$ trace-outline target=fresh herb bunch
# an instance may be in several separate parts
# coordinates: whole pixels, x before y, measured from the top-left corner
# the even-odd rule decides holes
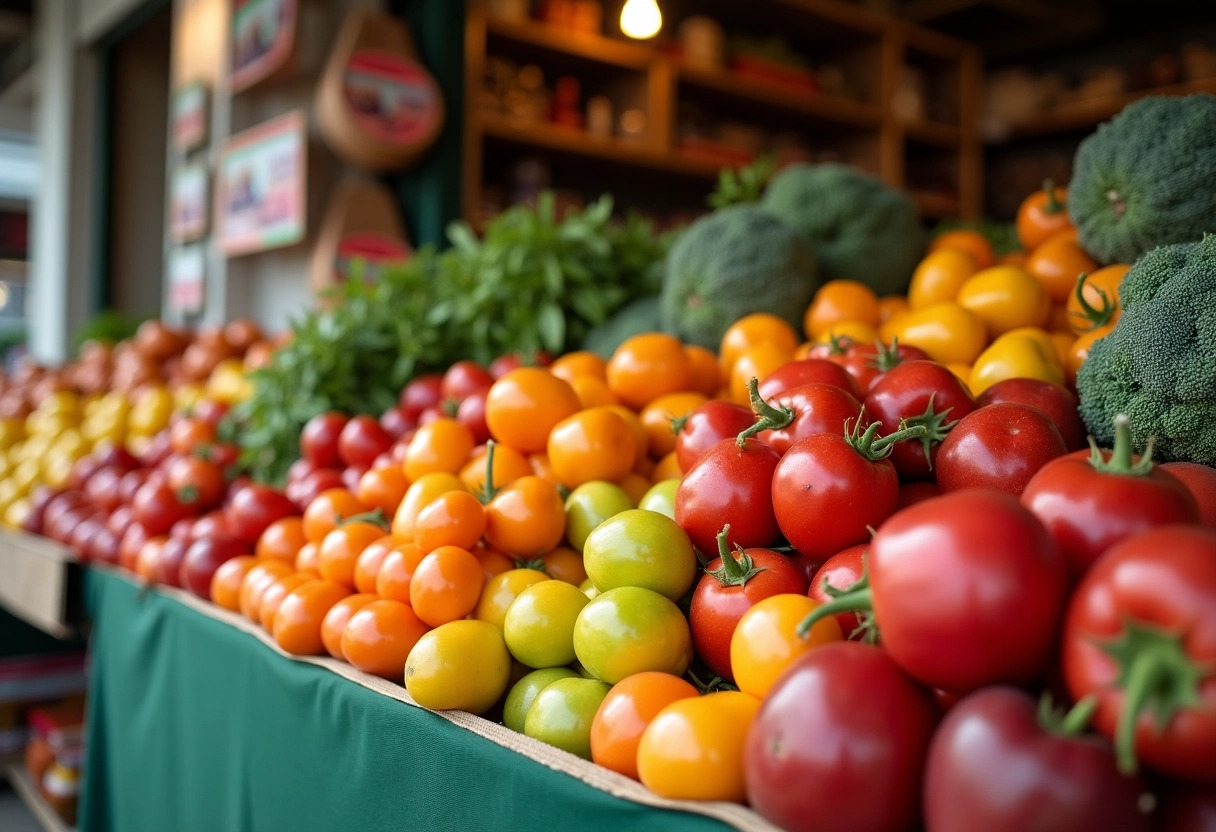
[[[975,231],[985,237],[993,247],[993,251],[998,257],[1019,250],[1021,246],[1018,240],[1015,228],[1012,223],[1005,223],[987,219],[969,221],[957,220],[943,220],[933,229],[932,234],[934,238],[943,233],[954,230],[966,230]]]
[[[739,203],[751,203],[759,201],[766,185],[775,170],[777,160],[770,153],[758,157],[749,165],[739,168],[723,168],[719,173],[717,188],[707,199],[708,206],[716,209]]]
[[[256,479],[280,483],[298,454],[298,438],[305,421],[320,412],[379,413],[393,405],[402,387],[417,374],[442,369],[464,357],[487,363],[506,353],[534,354],[541,349],[560,355],[629,300],[658,293],[669,237],[656,235],[649,223],[632,215],[622,222],[612,221],[612,201],[606,196],[583,211],[557,218],[552,194],[544,194],[535,209],[512,207],[489,223],[481,240],[462,222],[447,229],[453,248],[440,252],[423,248],[406,264],[385,269],[372,285],[354,277],[338,289],[331,303],[294,323],[292,343],[277,351],[269,366],[253,373],[254,395],[234,410],[225,431],[242,444],[242,463]]]

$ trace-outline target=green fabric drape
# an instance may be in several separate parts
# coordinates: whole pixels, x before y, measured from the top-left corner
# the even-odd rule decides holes
[[[728,828],[711,818],[642,806],[613,796],[463,730],[433,714],[377,694],[319,667],[286,659],[248,635],[155,592],[144,593],[124,578],[90,570],[86,577],[86,599],[93,621],[88,737],[79,828],[85,832],[209,832],[418,829],[429,832],[578,829],[582,832],[655,829],[665,832],[695,832]]]

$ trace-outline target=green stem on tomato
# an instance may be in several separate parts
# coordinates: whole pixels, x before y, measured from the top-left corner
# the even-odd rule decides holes
[[[740,547],[736,546],[735,552],[731,551],[727,541],[731,525],[726,524],[716,536],[718,551],[722,564],[719,569],[705,572],[724,586],[744,586],[753,577],[763,571],[764,567],[756,567],[750,555]],[[736,551],[739,556],[736,560]]]
[[[799,624],[796,631],[799,637],[805,639],[815,624],[826,617],[847,612],[871,614],[873,610],[872,593],[869,583],[868,574],[864,576],[846,590],[833,592],[832,600],[819,606],[804,618]]]
[[[882,425],[882,422],[874,422],[862,429],[862,413],[851,425],[845,425],[845,441],[867,460],[874,462],[884,459],[892,453],[895,444],[905,440],[922,438],[928,435],[928,429],[923,425],[909,426],[902,422],[900,428],[887,436],[879,438],[877,434]]]
[[[364,512],[345,517],[338,516],[336,524],[338,527],[360,522],[375,525],[387,531],[390,525],[389,521],[383,510],[377,508],[371,511]]]
[[[1092,694],[1082,698],[1066,713],[1057,712],[1050,692],[1045,692],[1040,700],[1038,710],[1038,723],[1043,730],[1055,735],[1065,737],[1075,737],[1080,735],[1086,730],[1099,703],[1099,698]]]
[[[1092,288],[1098,295],[1102,304],[1100,308],[1093,306],[1085,296],[1084,289],[1086,280],[1091,276],[1085,272],[1080,272],[1074,290],[1074,296],[1082,312],[1082,316],[1088,325],[1084,331],[1091,331],[1103,327],[1109,323],[1118,307],[1117,302],[1112,302],[1105,290],[1096,286]]]
[[[757,421],[748,428],[739,433],[736,440],[739,447],[744,447],[747,439],[763,431],[780,429],[788,426],[792,423],[795,416],[794,409],[787,407],[775,408],[763,400],[758,391],[758,379],[754,376],[748,383],[749,397],[752,409],[757,415]]]
[[[671,418],[670,423],[670,430],[673,435],[679,434],[687,423],[691,415],[691,412],[678,417]]]
[[[1051,215],[1055,215],[1064,210],[1066,206],[1056,197],[1054,183],[1051,179],[1046,179],[1043,184],[1043,188],[1047,195],[1047,201],[1043,210],[1045,214]]]
[[[1121,412],[1114,417],[1114,445],[1109,458],[1105,458],[1093,437],[1088,437],[1091,450],[1090,464],[1098,472],[1109,474],[1135,476],[1146,476],[1152,471],[1154,464],[1152,460],[1153,450],[1153,437],[1147,440],[1144,452],[1137,462],[1134,458],[1134,450],[1129,417]]]
[[[496,443],[492,438],[486,441],[486,464],[485,481],[477,496],[482,504],[487,504],[495,497],[499,490],[494,486],[493,474],[494,468],[494,458]]]

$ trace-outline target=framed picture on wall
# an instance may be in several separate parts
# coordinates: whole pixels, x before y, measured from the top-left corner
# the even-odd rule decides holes
[[[181,88],[174,95],[172,105],[172,144],[175,149],[184,153],[202,145],[206,140],[208,132],[208,88],[202,81],[196,81]]]
[[[233,0],[232,21],[232,39],[231,88],[234,94],[287,69],[295,52],[298,15],[298,0]]]
[[[201,238],[207,231],[209,211],[208,199],[209,179],[208,172],[205,162],[197,161],[179,167],[173,175],[171,193],[169,227],[170,238],[175,242],[189,242]]]
[[[169,283],[167,297],[167,311],[171,317],[181,320],[196,317],[203,313],[205,300],[206,245],[202,242],[173,248],[170,253],[168,270],[169,274]]]
[[[307,145],[304,113],[296,110],[230,137],[221,154],[217,174],[215,223],[217,243],[225,255],[234,256],[296,244],[304,239],[306,228]]]

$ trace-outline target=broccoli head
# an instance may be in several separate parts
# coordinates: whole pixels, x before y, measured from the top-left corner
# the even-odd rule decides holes
[[[1216,235],[1206,234],[1201,241],[1158,248],[1148,253],[1127,273],[1119,289],[1122,315],[1111,333],[1094,344],[1076,379],[1081,415],[1089,431],[1101,442],[1111,443],[1115,414],[1128,414],[1135,448],[1142,451],[1150,436],[1160,458],[1216,465]]]

